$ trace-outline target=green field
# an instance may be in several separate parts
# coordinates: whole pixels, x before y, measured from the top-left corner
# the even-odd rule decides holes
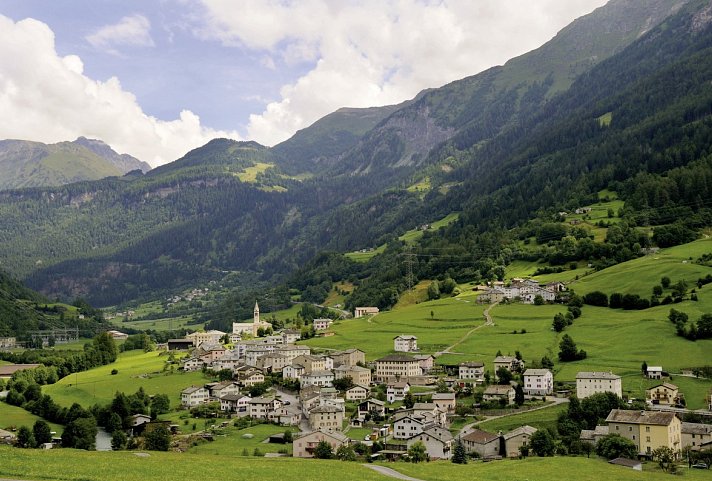
[[[385,251],[386,245],[385,244],[371,250],[367,250],[366,252],[357,251],[345,254],[346,257],[356,262],[366,262],[376,255],[384,251]],[[434,231],[446,226],[458,219],[460,214],[458,212],[454,212],[439,220],[432,223],[427,230]],[[422,237],[424,231],[416,228],[406,232],[397,239],[409,243],[413,243]]]
[[[274,164],[258,162],[256,162],[253,166],[245,168],[242,172],[235,174],[242,182],[252,183],[256,182],[257,175],[264,172],[270,168],[274,167]]]
[[[660,250],[657,254],[646,256],[613,266],[585,277],[571,285],[580,295],[593,291],[601,291],[609,294],[615,292],[637,294],[647,298],[651,296],[653,286],[658,285],[662,276],[668,276],[674,283],[681,279],[686,279],[691,289],[695,287],[694,283],[700,278],[712,273],[712,268],[697,264],[692,262],[703,254],[712,252],[712,238],[706,238],[688,244]]]
[[[637,472],[630,469],[611,465],[603,459],[579,457],[555,457],[543,458],[531,457],[524,460],[509,460],[485,463],[473,462],[466,465],[458,465],[445,461],[418,464],[398,463],[387,465],[408,476],[428,481],[466,481],[569,481],[573,479],[580,481],[599,481],[604,479],[608,481],[662,481],[672,479],[670,475],[661,471],[651,463],[646,463],[643,472]],[[701,470],[689,470],[684,466],[682,478],[692,480],[709,479],[709,471]]]
[[[180,404],[180,390],[193,384],[203,384],[207,381],[200,372],[185,373],[176,371],[172,375],[169,371],[161,372],[168,356],[155,352],[130,351],[120,354],[116,362],[109,365],[99,367],[83,372],[69,375],[53,385],[43,386],[43,393],[48,394],[61,406],[70,406],[75,402],[87,407],[95,403],[109,404],[118,390],[128,394],[136,392],[140,386],[149,394],[166,394],[170,396],[172,408]],[[111,375],[112,369],[117,369],[119,374]]]
[[[331,329],[335,334],[334,336],[310,339],[304,343],[314,348],[340,349],[357,348],[365,350],[367,359],[374,359],[393,352],[393,338],[401,334],[410,334],[418,336],[418,345],[422,353],[433,353],[441,350],[457,341],[469,331],[484,322],[482,314],[484,307],[468,299],[460,298],[448,298],[408,306],[401,309],[381,313],[372,318],[348,319],[334,322]]]
[[[8,430],[12,428],[18,428],[23,425],[32,428],[35,422],[42,419],[19,407],[10,405],[4,402],[0,402],[0,429],[4,429]],[[63,431],[63,427],[57,424],[49,423],[52,430],[56,432],[59,436]]]
[[[102,481],[106,480],[143,481],[150,479],[169,479],[173,481],[194,481],[197,473],[207,473],[219,479],[253,479],[263,481],[282,481],[293,478],[314,481],[383,481],[391,479],[369,469],[360,463],[287,458],[269,459],[265,458],[200,454],[150,452],[138,457],[134,452],[88,452],[65,449],[44,451],[0,447],[0,475],[6,478],[65,481]],[[530,457],[524,460],[508,460],[488,463],[472,462],[466,465],[458,465],[448,462],[435,462],[415,464],[401,462],[384,464],[402,473],[426,481],[475,481],[479,480],[498,481],[526,480],[531,481],[568,481],[575,478],[580,481],[617,480],[661,481],[671,479],[670,475],[662,473],[651,463],[646,464],[643,473],[611,465],[600,459],[580,457],[561,457],[539,458]],[[709,471],[683,469],[682,479],[694,480],[709,479]]]
[[[240,430],[232,426],[223,429],[219,429],[214,441],[203,443],[189,449],[187,453],[194,454],[204,454],[224,456],[241,456],[245,448],[251,457],[256,447],[262,453],[275,453],[286,449],[290,455],[292,451],[292,444],[273,444],[267,443],[269,436],[278,433],[283,433],[289,428],[267,424],[261,424]],[[252,434],[252,438],[242,436]],[[291,428],[295,432],[299,430],[296,428]]]
[[[346,463],[339,461],[304,460],[292,458],[267,459],[260,457],[241,457],[239,452],[225,455],[151,452],[139,457],[135,452],[89,452],[66,449],[45,451],[16,449],[2,446],[0,450],[0,477],[19,479],[69,481],[143,481],[150,480],[193,481],[204,472],[217,479],[247,479],[263,481],[284,481],[288,479],[299,479],[313,481],[332,481],[336,479],[347,481],[383,481],[388,479],[357,463]]]
[[[481,422],[477,427],[482,430],[494,433],[500,431],[507,432],[525,425],[529,425],[538,429],[544,429],[551,428],[555,430],[558,417],[560,413],[568,410],[568,404],[564,403],[559,405],[555,405],[542,409],[522,413]]]

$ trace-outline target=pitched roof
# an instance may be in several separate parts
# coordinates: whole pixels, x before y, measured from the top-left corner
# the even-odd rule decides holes
[[[462,440],[478,444],[487,444],[499,438],[499,436],[488,432],[476,429],[461,438]]]
[[[411,335],[399,335],[394,338],[394,340],[400,339],[401,340],[417,340],[417,336]]]
[[[427,435],[443,443],[451,442],[454,439],[450,431],[440,426],[435,425],[431,425],[431,426],[424,428],[423,432],[410,437],[412,438],[417,437],[421,435]]]
[[[26,369],[32,369],[40,366],[40,364],[10,364],[6,365],[0,366],[0,375],[5,375],[3,376],[11,375],[18,371]]]
[[[503,435],[504,439],[507,440],[517,436],[525,434],[526,435],[531,435],[538,431],[537,429],[531,426],[526,425],[515,429]]]
[[[483,362],[464,362],[459,364],[460,367],[481,368],[485,366]]]
[[[547,369],[527,369],[524,373],[525,376],[544,376],[552,373]]]
[[[201,386],[191,386],[187,388],[186,388],[181,391],[182,394],[191,394],[202,389],[205,389]]]
[[[376,360],[376,362],[418,362],[413,357],[405,354],[392,354]]]
[[[433,401],[438,400],[455,400],[455,394],[453,391],[452,393],[448,392],[449,393],[437,393],[433,394],[431,398],[432,398]]]
[[[322,405],[314,408],[310,411],[310,415],[312,413],[343,413],[342,409],[332,405]]]
[[[712,425],[696,423],[682,422],[681,432],[687,434],[712,434]]]
[[[501,395],[508,394],[514,388],[510,385],[489,385],[484,392],[485,395]]]
[[[339,432],[331,432],[325,431],[320,428],[320,429],[300,435],[297,439],[301,439],[309,436],[313,436],[319,434],[329,437],[338,441],[342,443],[349,443],[351,438]]]
[[[578,372],[575,379],[600,379],[617,380],[621,379],[621,376],[616,375],[610,372]]]
[[[630,424],[668,425],[675,419],[675,413],[671,412],[655,411],[640,411],[612,409],[605,421],[610,423],[610,422]]]

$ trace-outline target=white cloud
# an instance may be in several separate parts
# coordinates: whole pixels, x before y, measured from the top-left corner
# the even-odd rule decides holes
[[[240,138],[236,132],[217,131],[201,126],[199,117],[190,111],[183,111],[178,119],[167,121],[157,119],[144,113],[133,94],[124,90],[117,78],[113,77],[104,82],[91,79],[83,74],[83,64],[79,57],[72,55],[60,57],[55,50],[54,34],[46,24],[31,18],[17,22],[0,15],[0,89],[0,111],[6,121],[0,122],[0,138],[28,139],[50,143],[74,139],[79,136],[102,139],[120,153],[128,153],[155,166],[177,159],[189,150],[204,144],[214,137]]]
[[[136,13],[135,15],[123,17],[118,23],[101,27],[85,39],[94,47],[100,49],[105,49],[113,53],[118,53],[115,46],[145,46],[152,47],[155,45],[150,33],[150,21],[144,16]]]
[[[297,80],[281,88],[280,100],[269,103],[262,113],[251,115],[248,130],[249,137],[269,146],[287,138],[296,131],[342,106],[363,107],[396,103],[411,98],[424,88],[433,87],[479,72],[539,46],[574,19],[604,4],[607,0],[476,0],[354,0],[350,1],[318,0],[242,0],[238,9],[232,0],[201,0],[206,8],[205,23],[198,35],[220,39],[225,45],[234,45],[265,52],[290,64],[302,62],[313,64],[313,68]]]

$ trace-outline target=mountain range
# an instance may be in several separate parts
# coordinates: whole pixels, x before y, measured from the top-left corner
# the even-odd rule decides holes
[[[0,141],[0,169],[2,173],[0,180],[0,189],[14,189],[28,187],[53,186],[88,180],[96,180],[111,176],[119,176],[134,170],[149,171],[151,166],[127,154],[120,155],[102,141],[80,137],[72,142],[62,142],[51,144],[21,140],[8,140]]]
[[[645,222],[662,224],[672,221],[660,213],[663,208],[702,224],[712,193],[708,172],[712,145],[712,8],[706,0],[616,0],[577,20],[540,48],[482,73],[422,93],[401,105],[363,109],[340,109],[271,149],[255,143],[217,139],[174,162],[145,173],[63,185],[0,192],[0,264],[46,295],[68,298],[82,296],[101,306],[145,298],[239,272],[253,285],[260,280],[282,281],[301,266],[334,262],[332,257],[318,254],[388,245],[383,258],[395,259],[403,248],[396,236],[457,211],[460,220],[417,243],[416,251],[437,244],[474,259],[467,267],[418,258],[416,276],[452,274],[476,277],[511,254],[512,228],[526,229],[529,222],[595,199],[599,190],[614,187],[629,208],[648,212]],[[362,281],[368,276],[384,276],[396,293],[402,286],[403,272],[394,264],[356,269],[340,256],[339,269]],[[324,273],[314,284],[334,280]]]

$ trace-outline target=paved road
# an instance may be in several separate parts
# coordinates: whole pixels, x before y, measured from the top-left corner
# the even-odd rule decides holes
[[[276,388],[276,393],[279,398],[283,401],[289,401],[291,407],[301,410],[301,404],[296,396]],[[302,415],[299,427],[302,433],[312,432],[309,426],[308,420]]]
[[[362,465],[377,472],[383,475],[402,480],[407,481],[424,481],[417,478],[410,477],[396,471],[390,468],[378,465],[368,464],[364,464]]]

